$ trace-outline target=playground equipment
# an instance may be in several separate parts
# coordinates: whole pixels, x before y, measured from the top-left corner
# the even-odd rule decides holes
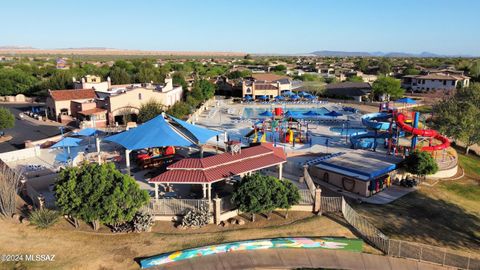
[[[269,111],[265,111],[262,115],[270,115],[266,118],[258,121],[252,126],[252,130],[244,136],[253,143],[264,142],[268,141],[273,143],[277,142],[294,144],[295,143],[304,143],[308,142],[308,138],[307,125],[304,125],[293,117],[283,113],[283,109],[280,107],[274,108],[273,113]]]

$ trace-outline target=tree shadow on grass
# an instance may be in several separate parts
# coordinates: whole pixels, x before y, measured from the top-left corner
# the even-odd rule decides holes
[[[377,205],[360,205],[354,206],[357,210],[383,232],[392,238],[415,241],[433,245],[444,245],[452,248],[476,250],[480,250],[480,219],[478,215],[470,214],[460,207],[445,200],[432,198],[425,195],[419,192],[414,192],[388,205],[379,206]]]

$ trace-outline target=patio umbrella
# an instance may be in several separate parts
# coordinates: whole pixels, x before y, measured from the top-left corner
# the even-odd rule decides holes
[[[289,96],[294,94],[290,91],[286,91],[281,94],[284,96]]]
[[[290,98],[294,100],[298,100],[300,97],[297,95],[292,95]]]
[[[304,97],[307,95],[310,95],[306,92],[302,91],[298,93],[299,96]]]
[[[393,102],[398,103],[413,104],[414,104],[418,103],[414,100],[408,97],[404,97],[404,98],[399,99]]]
[[[275,99],[278,100],[283,100],[286,99],[282,96],[276,96]]]
[[[263,112],[258,115],[261,116],[272,117],[273,115],[271,111],[266,110],[266,111]]]
[[[303,97],[307,99],[315,99],[316,97],[310,94],[305,95]]]
[[[336,117],[344,115],[335,111],[331,111],[325,114],[324,114],[325,116]]]
[[[79,146],[82,139],[70,137],[67,137],[63,139],[51,146],[50,148],[63,148],[74,147]]]
[[[248,95],[247,95],[243,98],[248,101],[249,101],[253,100],[252,96]]]
[[[265,100],[269,98],[265,95],[261,95],[257,97],[260,98],[258,99]]]
[[[309,110],[311,111],[309,111],[305,113],[302,114],[305,116],[316,116],[321,115],[316,112]]]
[[[98,130],[94,128],[85,128],[76,133],[74,133],[74,135],[88,137],[90,137],[101,133],[103,131]]]

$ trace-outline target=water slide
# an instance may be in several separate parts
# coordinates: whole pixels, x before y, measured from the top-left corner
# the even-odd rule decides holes
[[[366,114],[361,117],[362,124],[366,126],[366,127],[370,129],[382,131],[386,131],[390,129],[390,121],[387,120],[392,117],[392,113],[380,112],[378,113],[374,113]]]
[[[378,113],[372,113],[366,114],[361,117],[362,124],[369,129],[379,131],[389,131],[391,123],[387,120],[392,117],[392,113],[380,112]],[[384,132],[377,132],[377,134],[374,132],[367,132],[365,133],[358,133],[350,137],[350,141],[352,148],[357,149],[372,149],[376,146],[375,143],[376,138],[385,138],[389,137],[389,134]]]
[[[447,148],[451,145],[449,139],[444,136],[440,135],[436,130],[426,129],[420,129],[412,127],[412,126],[405,123],[406,118],[404,114],[400,113],[397,116],[396,123],[398,127],[407,132],[409,132],[415,135],[424,137],[428,137],[433,138],[440,141],[442,143],[441,144],[433,146],[425,146],[420,149],[423,151],[431,151],[442,150]]]

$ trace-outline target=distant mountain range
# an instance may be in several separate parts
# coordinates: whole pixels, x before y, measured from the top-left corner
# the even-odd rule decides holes
[[[423,58],[434,57],[474,57],[470,55],[447,55],[437,54],[429,52],[424,52],[416,54],[417,53],[393,52],[359,52],[339,51],[335,51],[324,50],[320,51],[316,51],[309,53],[316,56],[333,57],[419,57]]]

